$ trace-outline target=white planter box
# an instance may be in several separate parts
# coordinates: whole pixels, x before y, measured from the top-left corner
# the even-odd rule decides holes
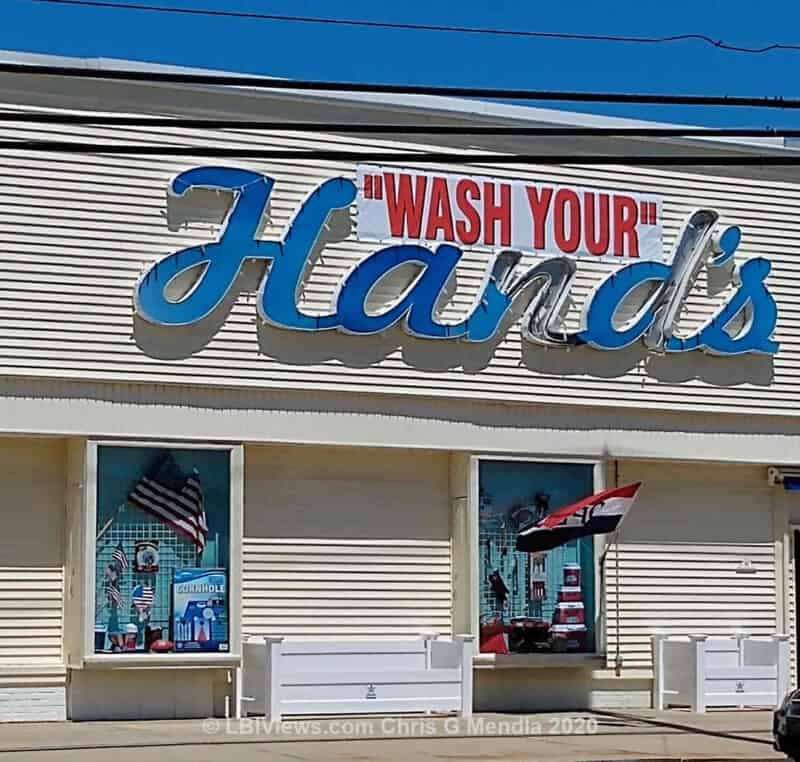
[[[657,635],[653,637],[654,661],[654,708],[661,709],[671,706],[687,706],[697,712],[704,712],[707,707],[775,707],[789,690],[789,635],[777,635],[767,638],[753,638],[742,635],[721,638],[698,635],[671,637]]]
[[[243,664],[240,679],[239,713],[263,715],[270,721],[277,721],[287,715],[351,714],[422,712],[457,712],[468,717],[472,711],[472,676],[473,636],[458,636],[452,641],[437,640],[435,636],[424,636],[417,640],[377,641],[295,641],[277,637],[250,636],[243,644]]]

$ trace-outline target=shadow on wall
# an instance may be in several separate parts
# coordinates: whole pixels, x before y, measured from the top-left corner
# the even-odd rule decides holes
[[[508,329],[518,316],[510,316],[504,323],[496,338],[486,342],[473,344],[457,340],[433,340],[419,339],[408,335],[399,326],[380,334],[361,336],[346,335],[335,331],[315,334],[299,334],[263,324],[258,327],[259,348],[262,353],[284,363],[304,365],[336,360],[349,367],[366,368],[383,361],[389,356],[399,351],[404,362],[414,369],[432,372],[440,372],[461,368],[468,373],[477,373],[488,367]]]
[[[365,336],[346,335],[337,331],[303,332],[279,329],[259,321],[257,332],[257,348],[260,353],[287,365],[310,366],[336,359],[348,368],[366,369],[399,352],[405,364],[416,370],[439,372],[461,369],[468,374],[478,374],[490,365],[509,328],[519,317],[511,315],[493,340],[475,344],[457,340],[426,340],[408,336],[398,326],[380,334]],[[773,357],[768,355],[712,356],[700,351],[662,355],[652,354],[640,343],[615,351],[599,351],[587,346],[568,348],[547,348],[523,341],[519,365],[539,374],[561,377],[577,375],[608,379],[619,378],[639,367],[648,376],[668,384],[676,384],[695,379],[714,386],[725,387],[746,384],[769,387],[773,379]],[[137,345],[148,356],[163,360],[178,360],[188,358],[202,349],[220,329],[232,305],[227,302],[200,325],[167,329],[155,327],[136,317],[134,324],[134,334]]]
[[[240,294],[255,291],[264,274],[265,266],[264,262],[248,261],[243,267],[234,285],[216,309],[202,321],[191,325],[166,328],[152,325],[134,314],[133,325],[133,336],[137,345],[147,356],[161,360],[180,360],[190,357],[203,349],[221,329],[228,317]]]
[[[479,669],[475,671],[474,697],[474,711],[511,713],[585,711],[599,707],[611,706],[632,709],[649,709],[651,705],[651,680],[644,678],[629,678],[621,682],[610,678],[600,679],[593,677],[590,668],[562,668],[539,670],[535,682],[530,679],[530,670],[491,670]],[[597,668],[603,665],[602,657],[598,655]],[[632,728],[625,728],[622,732],[631,732]]]
[[[221,302],[204,320],[191,325],[166,328],[151,325],[134,313],[133,335],[137,345],[147,356],[162,360],[176,360],[185,359],[202,350],[214,337],[223,326],[237,301],[244,294],[256,295],[269,265],[263,261],[247,260],[243,265],[238,277]],[[352,233],[352,218],[347,210],[340,210],[329,215],[326,225],[320,233],[307,260],[302,282],[320,259],[325,248],[330,244],[346,240]],[[292,345],[305,342],[315,334],[285,331],[285,340]],[[309,343],[307,360],[281,360],[295,364],[313,364],[321,360],[314,359],[315,352],[314,345]],[[189,293],[195,282],[190,280],[184,283],[184,294]],[[330,335],[324,333],[315,335],[323,344]],[[203,273],[199,269],[195,275],[199,276]],[[298,342],[298,338],[303,338],[303,342]]]
[[[647,351],[643,344],[637,343],[627,348],[610,352],[599,351],[587,346],[578,347],[567,350],[545,348],[527,343],[523,345],[522,358],[523,366],[540,373],[560,376],[587,375],[603,378],[617,378],[640,366],[648,376],[666,383],[681,383],[695,378],[715,386],[730,386],[748,383],[761,386],[769,386],[773,379],[773,357],[766,355],[743,355],[731,357],[712,356],[700,351],[660,355]]]
[[[35,397],[84,405],[89,399],[127,406],[132,404],[150,411],[166,406],[188,410],[224,412],[229,415],[262,411],[270,413],[341,414],[403,417],[411,426],[431,421],[482,426],[495,430],[500,427],[542,435],[543,430],[563,431],[565,415],[569,417],[571,428],[593,438],[606,430],[645,431],[671,433],[738,434],[786,437],[800,436],[800,422],[778,412],[758,416],[704,415],[687,415],[685,411],[619,408],[614,399],[602,400],[598,406],[577,405],[561,406],[514,404],[484,400],[461,399],[455,396],[416,397],[352,394],[317,389],[313,394],[300,390],[251,387],[230,388],[222,395],[219,389],[194,385],[189,396],[185,385],[137,385],[61,380],[56,385],[49,379],[0,377],[0,397],[23,403]],[[124,433],[111,428],[115,435]]]

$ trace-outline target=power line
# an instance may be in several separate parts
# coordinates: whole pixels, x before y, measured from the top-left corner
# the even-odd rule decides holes
[[[111,2],[107,0],[30,0],[34,2],[62,5],[155,12],[188,15],[323,25],[331,25],[378,29],[466,34],[508,37],[639,44],[658,44],[695,41],[726,51],[753,54],[762,54],[777,50],[800,51],[800,44],[772,43],[759,47],[750,47],[731,44],[702,33],[691,33],[667,36],[635,36],[533,31],[496,28],[377,21],[292,15],[196,8],[181,8],[130,2]]]
[[[226,129],[259,130],[282,132],[333,132],[359,134],[528,136],[533,137],[692,137],[715,138],[800,138],[800,129],[784,128],[622,127],[540,126],[472,125],[378,124],[343,122],[294,122],[266,120],[140,116],[15,112],[0,112],[0,122],[23,122],[33,124],[52,124],[96,126],[141,127],[171,127],[183,129]]]
[[[697,155],[674,156],[656,155],[636,155],[628,156],[617,154],[595,155],[517,153],[511,154],[485,153],[460,153],[432,151],[422,152],[313,149],[306,150],[286,149],[267,149],[209,146],[146,145],[134,144],[129,145],[37,140],[31,141],[5,141],[0,141],[0,150],[17,150],[42,152],[152,156],[232,157],[274,160],[362,161],[367,162],[409,162],[509,164],[558,164],[591,165],[613,164],[661,166],[800,166],[800,152],[784,152],[766,155],[703,156]]]
[[[506,100],[670,105],[740,107],[790,109],[800,109],[800,98],[737,96],[671,95],[643,93],[585,92],[568,91],[390,84],[278,79],[254,75],[206,74],[58,66],[49,66],[7,62],[0,62],[0,73],[45,76],[61,76],[85,79],[140,82],[230,86],[272,90],[369,93],[374,94],[426,95],[436,96]]]

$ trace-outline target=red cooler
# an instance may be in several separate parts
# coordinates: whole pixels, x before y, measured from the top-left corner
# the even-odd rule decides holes
[[[581,587],[581,569],[579,564],[567,564],[563,566],[564,586],[569,587]]]
[[[582,593],[582,589],[579,587],[570,587],[564,586],[559,589],[557,602],[559,603],[582,602],[583,598]]]
[[[562,625],[554,624],[551,629],[551,647],[554,652],[583,652],[587,651],[588,635],[587,628],[583,625]]]
[[[585,614],[583,602],[569,602],[567,603],[557,603],[553,616],[553,624],[566,625],[585,625]]]

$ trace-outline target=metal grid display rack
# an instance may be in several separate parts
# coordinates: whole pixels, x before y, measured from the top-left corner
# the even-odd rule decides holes
[[[487,573],[497,570],[510,592],[502,608],[490,585],[486,582],[481,586],[480,617],[482,622],[498,619],[506,621],[519,617],[530,617],[549,620],[552,616],[557,600],[557,592],[562,583],[562,568],[565,563],[578,561],[578,546],[575,542],[548,551],[539,555],[524,553],[515,550],[517,529],[484,529],[479,532],[480,553],[484,560],[484,568]],[[540,583],[543,594],[539,597],[533,595],[534,583]]]
[[[170,631],[171,619],[171,595],[174,572],[183,568],[199,566],[217,566],[218,542],[216,536],[208,538],[201,562],[198,561],[196,548],[194,544],[184,539],[163,523],[149,520],[128,521],[115,521],[98,541],[96,551],[96,566],[95,599],[96,603],[95,624],[98,631],[106,627],[112,613],[106,593],[106,582],[105,571],[113,561],[112,554],[120,543],[129,561],[129,568],[122,572],[117,584],[122,600],[117,612],[120,626],[124,628],[127,623],[136,624],[140,631],[138,647],[143,647],[143,622],[139,621],[138,611],[132,606],[131,596],[134,588],[140,584],[153,588],[153,603],[146,623],[151,627],[162,628],[165,638]],[[158,572],[140,573],[134,571],[134,548],[137,542],[146,540],[157,542],[159,551]],[[102,651],[109,647],[107,636]]]

